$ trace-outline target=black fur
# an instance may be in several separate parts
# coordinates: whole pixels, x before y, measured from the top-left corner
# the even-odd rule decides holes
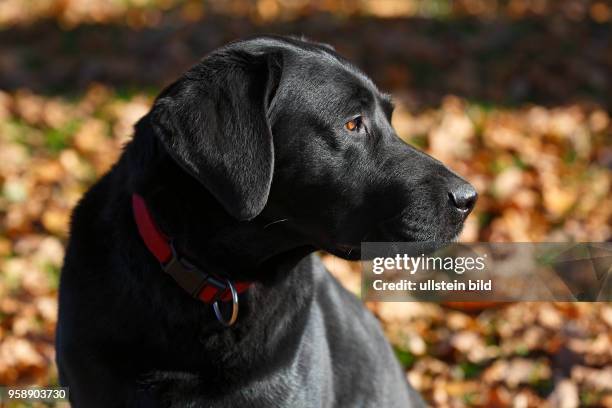
[[[262,37],[231,44],[210,54],[161,94],[148,115],[141,119],[119,162],[86,194],[73,213],[71,236],[61,279],[57,353],[62,385],[69,386],[73,407],[401,407],[422,405],[420,398],[409,386],[375,318],[326,272],[313,251],[324,249],[345,258],[358,259],[361,241],[451,240],[459,232],[467,212],[453,206],[448,191],[467,184],[435,160],[400,141],[390,125],[391,103],[364,75],[328,47],[295,39]],[[142,194],[160,227],[174,238],[177,249],[206,270],[234,279],[256,282],[241,298],[237,324],[225,329],[215,319],[211,306],[193,299],[168,276],[144,246],[132,218],[131,193]],[[351,132],[343,125],[357,115],[363,116],[363,126]]]

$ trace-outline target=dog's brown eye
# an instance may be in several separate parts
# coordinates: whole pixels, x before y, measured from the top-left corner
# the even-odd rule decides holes
[[[362,124],[362,118],[359,116],[345,123],[345,128],[350,131],[355,131],[359,130]]]

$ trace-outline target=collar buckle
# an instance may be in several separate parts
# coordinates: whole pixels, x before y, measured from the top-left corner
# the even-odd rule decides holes
[[[235,323],[238,313],[238,294],[247,290],[251,283],[247,282],[233,282],[228,279],[204,272],[198,267],[187,260],[179,256],[171,239],[158,227],[149,211],[143,198],[135,192],[132,196],[132,209],[137,229],[146,247],[156,259],[160,262],[161,268],[175,280],[179,286],[193,297],[207,303],[212,304],[217,320],[226,327]],[[229,319],[225,319],[220,311],[219,303],[232,300],[232,311]]]
[[[180,258],[177,254],[173,243],[170,243],[170,247],[172,251],[172,256],[170,260],[161,264],[163,270],[167,273],[186,291],[193,297],[197,298],[202,289],[207,283],[209,276],[189,262]]]
[[[172,253],[171,259],[165,263],[161,263],[162,269],[172,277],[181,287],[195,298],[200,298],[203,288],[208,285],[215,287],[216,291],[213,300],[213,310],[217,319],[223,326],[228,327],[232,326],[236,321],[238,316],[239,304],[238,293],[232,282],[228,279],[219,279],[211,275],[204,272],[188,261],[179,257],[172,242],[170,242],[170,246]],[[219,304],[222,300],[222,296],[229,290],[231,296],[232,308],[229,319],[226,319],[221,312]]]

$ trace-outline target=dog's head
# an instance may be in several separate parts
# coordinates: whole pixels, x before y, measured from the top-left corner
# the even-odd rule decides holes
[[[472,186],[434,159],[400,140],[390,124],[393,106],[388,96],[381,93],[368,77],[326,46],[294,39],[271,37],[259,38],[233,43],[210,54],[160,95],[150,115],[153,128],[167,151],[181,167],[201,182],[231,216],[240,221],[261,221],[262,225],[282,220],[282,229],[289,229],[304,243],[345,256],[362,241],[446,241],[455,239],[478,196]]]

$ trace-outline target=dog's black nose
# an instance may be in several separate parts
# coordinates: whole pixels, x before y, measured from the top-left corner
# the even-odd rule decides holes
[[[462,212],[467,216],[473,209],[477,199],[478,195],[476,191],[472,185],[462,180],[453,186],[452,186],[449,192],[450,202],[451,200],[452,205]]]

